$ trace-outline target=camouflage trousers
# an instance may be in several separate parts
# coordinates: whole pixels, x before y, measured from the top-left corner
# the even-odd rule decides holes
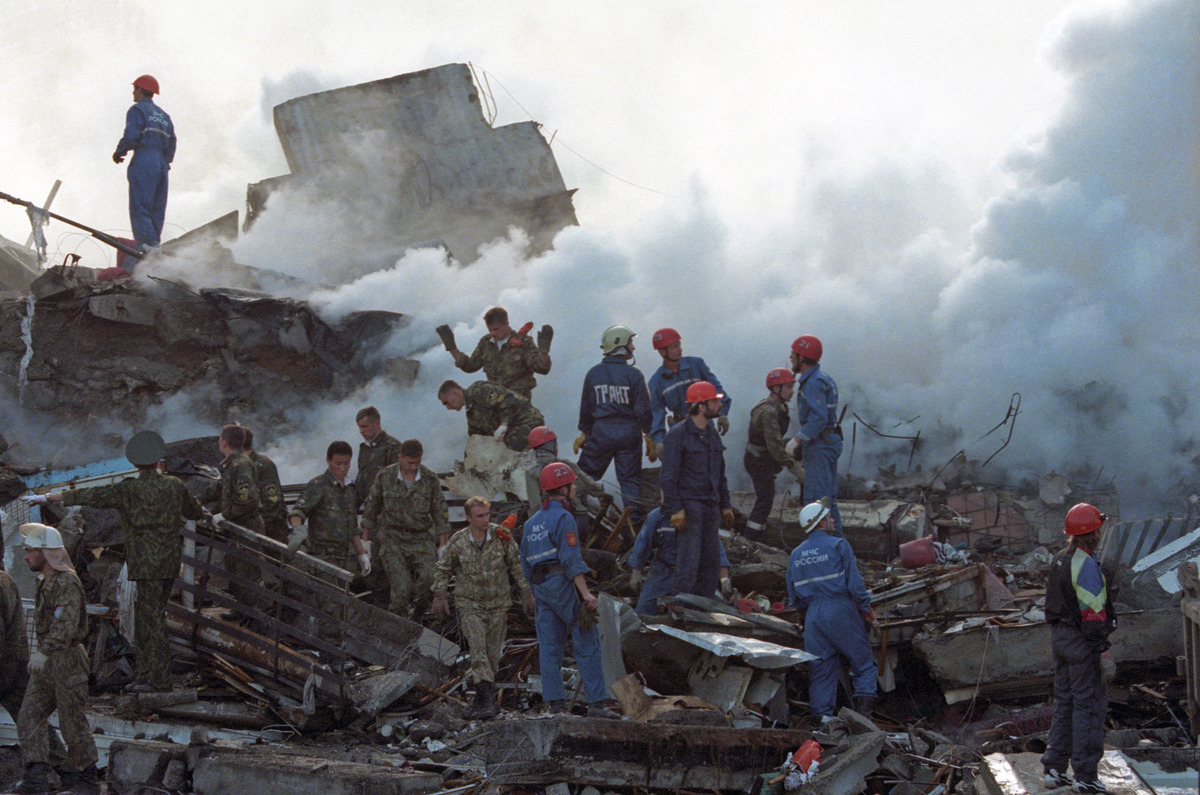
[[[470,672],[473,682],[495,682],[507,629],[507,608],[488,610],[475,609],[458,603],[458,614],[460,629],[469,649],[471,664]]]
[[[170,579],[138,579],[137,583],[137,596],[134,607],[134,648],[137,666],[137,678],[160,688],[170,688],[169,663],[170,659],[168,633],[166,623],[166,606],[174,581]]]
[[[78,772],[96,764],[98,753],[85,713],[87,703],[88,657],[82,645],[77,645],[63,651],[51,654],[43,672],[31,672],[28,686],[17,719],[18,739],[21,747],[23,764],[49,763],[48,738],[50,731],[48,719],[57,708],[61,731],[67,746],[67,767]]]
[[[20,666],[7,666],[0,669],[0,706],[6,710],[15,724],[18,719],[30,676],[23,662]],[[52,729],[48,731],[49,758],[52,766],[57,769],[64,768],[66,761],[66,752],[57,730]]]
[[[432,598],[431,586],[434,578],[437,555],[436,546],[428,531],[410,532],[387,528],[381,534],[381,546],[380,557],[390,585],[389,611],[402,615],[411,604],[414,615],[419,616],[425,612]]]
[[[239,550],[240,556],[227,555],[222,564],[229,574],[253,582],[262,588],[263,584],[262,573],[255,556],[247,547],[239,543],[235,536],[226,536],[226,542]],[[227,589],[230,596],[245,606],[270,614],[273,602],[267,597],[253,592],[249,587],[230,581]],[[244,521],[243,527],[265,535],[262,519],[258,517]]]

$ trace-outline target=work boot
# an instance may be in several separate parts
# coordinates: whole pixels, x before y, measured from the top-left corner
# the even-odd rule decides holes
[[[865,717],[870,718],[872,717],[876,700],[876,696],[856,696],[854,699],[854,710]]]
[[[72,782],[68,785],[66,781],[62,781],[64,788],[69,787],[69,791],[74,795],[97,795],[101,792],[99,782],[99,773],[94,764],[74,775]]]
[[[569,709],[565,700],[561,699],[556,699],[543,702],[541,708],[541,712],[548,715],[559,714],[569,714]]]
[[[491,682],[484,682],[479,686],[483,692],[482,703],[481,718],[486,720],[498,716],[501,711],[496,699],[495,685]]]
[[[1043,781],[1045,788],[1052,789],[1071,785],[1072,781],[1066,771],[1061,771],[1050,768],[1045,768],[1044,778]]]
[[[614,703],[610,700],[603,700],[596,702],[590,703],[587,708],[587,717],[620,720],[621,715],[609,707]]]
[[[14,788],[12,792],[27,795],[40,795],[51,792],[51,787],[49,779],[50,769],[49,765],[45,763],[33,763],[26,766],[23,777]]]

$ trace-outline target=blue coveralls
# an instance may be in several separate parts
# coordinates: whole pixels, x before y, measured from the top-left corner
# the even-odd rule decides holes
[[[668,430],[661,455],[660,487],[663,494],[662,512],[668,517],[681,509],[685,511],[685,528],[676,538],[677,557],[674,581],[674,592],[711,596],[719,585],[720,544],[718,531],[722,510],[731,507],[723,454],[725,446],[711,420],[702,431],[690,417]]]
[[[137,243],[155,247],[160,245],[168,194],[168,171],[175,154],[177,140],[170,117],[147,96],[130,107],[127,112],[124,135],[116,146],[116,154],[121,155],[134,150],[127,171],[129,186],[129,209],[132,232]]]
[[[607,356],[587,373],[582,390],[578,428],[588,436],[578,458],[578,466],[593,479],[600,480],[613,462],[624,503],[636,525],[645,514],[641,507],[640,496],[642,461],[642,434],[650,432],[652,414],[648,391],[642,374],[622,356]]]
[[[628,566],[645,571],[648,562],[650,567],[642,586],[635,612],[646,615],[658,615],[661,611],[657,601],[659,597],[674,594],[673,581],[676,564],[676,531],[670,524],[668,514],[664,514],[661,508],[655,508],[648,516],[636,539],[627,561]],[[730,567],[724,548],[720,544],[720,567]]]
[[[601,660],[598,630],[595,626],[584,632],[578,625],[581,603],[572,579],[589,571],[580,554],[576,521],[560,500],[550,500],[524,524],[519,554],[524,573],[531,584],[536,606],[535,625],[538,642],[543,701],[565,700],[565,689],[561,670],[567,634],[571,634],[575,661],[582,678],[586,698],[591,704],[608,698]]]
[[[804,621],[804,650],[820,658],[809,663],[810,683],[809,693],[812,716],[833,716],[835,709],[840,655],[849,661],[855,698],[877,696],[876,668],[861,611],[870,610],[870,599],[856,564],[852,549],[845,539],[832,536],[822,530],[815,530],[791,554],[787,576],[787,588],[790,606],[806,611]]]
[[[649,383],[650,396],[653,409],[651,439],[661,446],[665,439],[669,415],[685,417],[689,411],[685,393],[692,383],[706,381],[713,384],[718,393],[724,392],[720,383],[701,358],[685,356],[680,358],[678,372],[669,371],[664,364],[651,376]],[[732,401],[727,394],[722,400],[721,415],[728,416]]]
[[[834,527],[839,536],[842,532],[842,522],[836,498],[837,488],[837,462],[843,448],[843,439],[834,429],[837,423],[838,390],[831,376],[820,370],[820,365],[815,365],[799,378],[796,392],[798,435],[802,439],[803,461],[805,468],[805,482],[803,486],[803,502],[807,505],[825,496],[829,499]]]

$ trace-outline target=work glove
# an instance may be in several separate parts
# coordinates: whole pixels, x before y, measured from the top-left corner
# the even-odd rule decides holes
[[[534,616],[536,612],[536,603],[534,595],[532,591],[527,589],[522,593],[523,602],[526,615],[530,617]]]
[[[218,527],[224,520],[223,514],[218,512],[218,513],[211,515],[210,519],[211,523],[214,528]]]
[[[508,427],[507,424],[501,424],[496,430],[492,436],[498,441],[503,441],[504,438],[508,431]]]
[[[686,529],[686,514],[685,510],[681,509],[671,515],[670,520],[671,526],[677,530],[675,531],[682,531]]]
[[[732,598],[734,593],[733,583],[729,577],[724,577],[720,579],[720,591],[723,597],[728,600]]]
[[[785,450],[788,455],[795,457],[796,451],[800,444],[799,438],[794,437],[789,440],[785,446]]]
[[[730,422],[728,416],[722,415],[716,418],[717,429],[720,435],[724,436],[728,431],[730,426]]]
[[[47,495],[38,495],[23,495],[19,498],[28,506],[39,506],[46,505],[48,501]]]
[[[372,569],[371,564],[371,559],[369,553],[366,553],[356,556],[360,567],[360,576],[366,576],[370,574]]]
[[[721,524],[721,528],[729,529],[733,527],[735,518],[732,508],[721,509],[721,515],[722,519]]]
[[[1106,685],[1111,683],[1115,677],[1116,671],[1116,665],[1109,652],[1101,653],[1100,659],[1101,669],[1101,681]]]
[[[659,448],[656,442],[648,435],[644,435],[645,445],[645,453],[650,462],[653,463],[658,460],[659,452]]]
[[[372,543],[368,540],[364,540],[360,543],[362,544],[363,552],[369,559],[372,549]]]
[[[573,444],[573,449],[575,454],[579,454],[584,445],[586,441],[587,435],[586,433],[581,433],[576,439]]]
[[[873,610],[873,608],[869,608],[865,610],[860,610],[860,614],[861,614],[865,623],[870,627],[875,626],[877,620],[876,615]]]
[[[448,599],[448,593],[445,591],[437,591],[432,602],[432,607],[435,613],[444,619],[450,617],[450,609]]]
[[[453,332],[448,325],[443,324],[436,327],[436,332],[444,346],[447,352],[452,352],[457,350],[456,341]]]
[[[30,654],[28,669],[31,673],[40,673],[44,671],[48,662],[48,656],[40,651],[35,651]]]
[[[308,529],[306,524],[300,524],[293,527],[289,534],[287,545],[287,549],[289,553],[295,553],[308,538]]]
[[[124,154],[118,152],[114,152],[112,156],[113,163],[119,164],[123,163],[125,156]]]
[[[806,473],[804,465],[802,461],[796,460],[788,467],[788,470],[797,480],[801,484],[805,484]]]
[[[644,580],[644,575],[641,569],[637,568],[632,568],[630,572],[630,587],[636,592],[640,592],[640,590]]]
[[[197,524],[196,520],[185,520],[184,525],[185,529],[193,533],[196,531]]]
[[[578,622],[580,630],[586,632],[593,628],[596,622],[596,608],[597,602],[595,597],[593,596],[590,601],[586,601],[581,605]]]
[[[536,342],[539,349],[544,353],[549,353],[554,333],[552,326],[548,324],[544,324],[537,334]]]

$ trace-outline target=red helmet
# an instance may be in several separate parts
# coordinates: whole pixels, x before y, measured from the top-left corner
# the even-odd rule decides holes
[[[703,402],[714,399],[723,399],[725,396],[717,391],[715,387],[712,383],[705,381],[700,381],[692,384],[688,387],[686,394],[686,402],[690,404]]]
[[[135,79],[132,85],[135,87],[140,88],[152,94],[159,94],[160,92],[158,81],[152,75],[142,75]]]
[[[769,388],[776,386],[795,382],[795,376],[792,371],[786,368],[774,368],[766,375],[766,386]]]
[[[802,357],[816,361],[819,361],[823,352],[823,345],[817,337],[810,335],[802,335],[793,341],[791,350]]]
[[[539,485],[542,490],[549,491],[565,486],[577,480],[575,473],[567,464],[560,462],[552,462],[544,467],[541,471],[539,479]]]
[[[656,350],[661,350],[681,340],[680,334],[673,328],[667,327],[658,330],[653,334],[652,341],[653,348]]]
[[[1070,509],[1066,515],[1065,528],[1065,533],[1070,536],[1083,535],[1099,529],[1104,523],[1109,518],[1092,505],[1087,503],[1079,503]]]
[[[546,426],[537,426],[531,430],[528,436],[528,445],[531,449],[535,449],[551,441],[557,441],[557,436],[551,429]]]

